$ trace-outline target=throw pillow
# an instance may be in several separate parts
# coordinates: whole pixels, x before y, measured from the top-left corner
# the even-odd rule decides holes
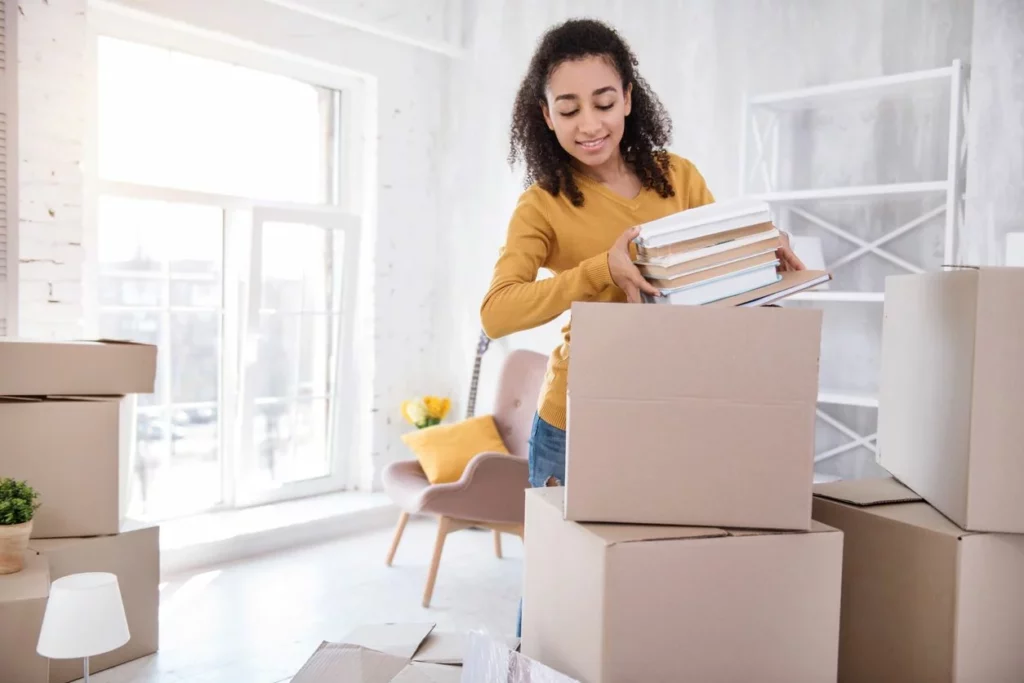
[[[509,453],[498,431],[493,416],[484,414],[458,423],[428,427],[404,434],[401,439],[413,451],[431,484],[447,483],[457,481],[462,475],[469,462],[479,453],[488,452]]]

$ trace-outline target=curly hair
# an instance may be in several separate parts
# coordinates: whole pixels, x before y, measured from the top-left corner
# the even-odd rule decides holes
[[[653,189],[663,198],[675,195],[669,176],[670,157],[665,149],[671,138],[671,120],[666,110],[645,80],[636,70],[638,60],[624,39],[612,28],[596,20],[572,19],[552,28],[541,38],[515,99],[510,130],[510,149],[508,159],[511,166],[524,161],[526,168],[526,186],[535,183],[556,197],[562,191],[576,207],[584,205],[584,197],[576,182],[570,165],[571,157],[562,147],[544,119],[541,104],[545,102],[547,82],[554,69],[564,62],[598,56],[607,59],[620,75],[624,91],[631,85],[632,110],[626,119],[620,150],[624,160],[637,174],[644,188]]]

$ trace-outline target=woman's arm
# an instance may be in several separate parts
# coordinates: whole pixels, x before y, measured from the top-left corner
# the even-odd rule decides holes
[[[544,280],[535,279],[539,270],[547,260],[554,238],[549,224],[536,207],[526,204],[519,204],[510,222],[505,245],[495,266],[492,281],[481,307],[481,319],[484,332],[493,340],[516,332],[537,327],[553,320],[570,308],[573,301],[589,301],[612,284],[607,251],[584,261],[576,267]]]

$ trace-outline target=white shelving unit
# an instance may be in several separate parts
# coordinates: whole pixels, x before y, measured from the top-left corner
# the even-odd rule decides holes
[[[939,68],[747,97],[743,102],[742,114],[739,195],[760,197],[771,204],[777,224],[786,230],[792,215],[855,246],[852,251],[825,266],[832,273],[869,254],[873,254],[910,273],[925,272],[923,266],[905,260],[885,247],[889,242],[938,218],[943,217],[943,264],[954,264],[957,232],[964,219],[964,185],[967,150],[965,124],[968,107],[967,69],[960,60],[954,60],[950,66]],[[788,113],[867,98],[896,97],[914,98],[923,94],[948,97],[949,108],[946,179],[815,189],[780,190],[778,180],[780,165],[780,129]],[[813,213],[805,204],[836,200],[876,200],[882,197],[934,196],[937,204],[926,212],[870,241],[856,231],[836,224]],[[878,409],[878,397],[870,394],[821,388],[818,398],[818,417],[850,440],[815,456],[819,462],[861,447],[877,454],[876,434],[860,434],[825,411],[824,406],[852,406],[867,409]],[[850,291],[818,290],[795,295],[792,300],[836,304],[878,304],[884,302],[884,291]]]

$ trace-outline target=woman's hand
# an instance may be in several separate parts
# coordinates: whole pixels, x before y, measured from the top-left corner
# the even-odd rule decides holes
[[[784,272],[804,270],[807,268],[793,251],[790,245],[790,240],[789,236],[786,232],[780,231],[780,238],[782,245],[776,252],[780,262],[779,267],[779,271]]]
[[[625,292],[628,303],[641,303],[641,292],[654,296],[661,296],[660,291],[645,280],[639,270],[632,261],[629,246],[630,242],[638,236],[640,231],[638,227],[634,227],[623,233],[608,252],[608,264],[611,277],[615,285]]]

